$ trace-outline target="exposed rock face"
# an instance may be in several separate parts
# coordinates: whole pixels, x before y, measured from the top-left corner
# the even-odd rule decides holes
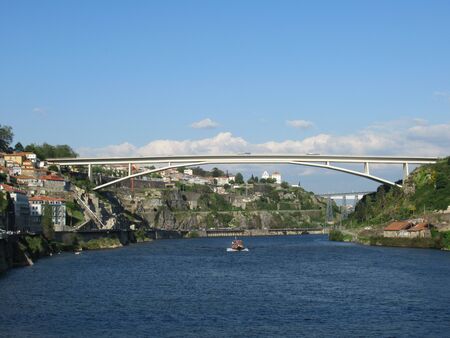
[[[280,228],[299,227],[312,225],[311,217],[307,214],[311,212],[300,212],[295,213],[291,212],[275,211],[254,211],[250,212],[242,211],[216,212],[174,212],[166,208],[162,208],[153,217],[147,214],[147,220],[151,227],[168,230],[186,230],[212,228],[226,228],[231,227],[245,229],[257,229]],[[316,216],[321,217],[320,210]]]
[[[206,187],[190,187],[188,191],[181,191],[177,189],[149,189],[132,194],[123,188],[114,190],[106,195],[109,200],[116,199],[121,208],[142,219],[146,227],[168,230],[187,230],[217,228],[259,229],[316,226],[324,220],[324,202],[318,199],[314,195],[301,190],[290,190],[261,185],[256,186],[254,190],[220,195],[211,191]],[[101,201],[98,208],[102,208]]]
[[[125,217],[124,213],[125,209],[120,200],[118,199],[112,194],[108,192],[103,193],[103,199],[99,198],[96,194],[87,192],[80,188],[76,188],[74,194],[78,203],[83,210],[85,219],[93,221],[89,224],[99,229],[129,229],[130,221]]]

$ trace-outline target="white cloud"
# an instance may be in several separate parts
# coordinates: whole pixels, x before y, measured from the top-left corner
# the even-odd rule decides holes
[[[450,91],[436,91],[432,94],[436,97],[439,97],[444,99],[448,99],[446,100],[450,101]]]
[[[439,124],[435,125],[420,125],[409,128],[408,132],[410,133],[411,137],[415,137],[424,140],[428,140],[428,141],[440,144],[441,143],[450,142],[450,124]]]
[[[286,123],[289,126],[300,129],[308,129],[312,127],[313,125],[313,123],[309,121],[303,120],[287,120]]]
[[[127,142],[117,145],[110,145],[105,147],[97,148],[93,148],[85,147],[77,149],[77,151],[81,156],[86,157],[117,157],[136,156],[138,155],[137,150],[138,148],[131,144]]]
[[[211,129],[216,128],[219,124],[209,118],[204,119],[193,123],[189,126],[195,129]]]
[[[34,107],[32,110],[32,112],[37,114],[43,116],[47,114],[48,109],[43,107]]]
[[[101,148],[85,148],[77,149],[81,156],[142,156],[165,155],[200,154],[234,154],[246,152],[256,153],[303,154],[310,152],[324,154],[365,155],[446,156],[450,155],[450,124],[418,125],[417,121],[411,120],[407,123],[401,124],[391,121],[374,126],[370,126],[360,131],[346,135],[319,134],[299,140],[269,141],[261,143],[250,143],[241,137],[235,136],[229,132],[222,132],[213,137],[194,140],[155,140],[141,147],[137,147],[129,143],[125,143]]]
[[[418,118],[414,118],[413,120],[414,124],[418,125],[423,126],[428,124],[428,121],[426,119]]]
[[[435,96],[446,97],[450,97],[450,92],[446,91],[436,91],[432,94]]]

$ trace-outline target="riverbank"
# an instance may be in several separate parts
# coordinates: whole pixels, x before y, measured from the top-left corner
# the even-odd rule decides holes
[[[362,231],[358,232],[354,230],[343,229],[341,230],[331,230],[329,233],[329,240],[334,241],[349,242],[366,245],[377,246],[413,248],[421,248],[445,250],[450,250],[450,232],[446,232],[432,231],[432,236],[429,238],[402,238],[384,237],[375,231]]]
[[[139,231],[98,231],[94,232],[64,233],[66,232],[56,233],[54,240],[49,240],[41,234],[33,234],[15,235],[9,236],[0,240],[0,274],[1,274],[12,268],[32,265],[41,258],[48,257],[61,252],[75,252],[85,250],[113,249],[118,248],[134,243],[148,242],[152,240],[145,232]],[[164,234],[159,234],[160,239],[166,237]],[[174,236],[171,233],[167,237]]]

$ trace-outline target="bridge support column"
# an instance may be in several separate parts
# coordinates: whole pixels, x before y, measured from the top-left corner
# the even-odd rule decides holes
[[[364,165],[364,173],[368,175],[370,175],[370,171],[369,162],[365,162]]]
[[[403,164],[403,180],[404,182],[409,175],[409,166],[408,162],[404,163]]]
[[[93,180],[92,175],[92,164],[88,164],[88,177],[91,182]]]
[[[130,162],[128,165],[128,174],[129,176],[132,175],[132,165]]]

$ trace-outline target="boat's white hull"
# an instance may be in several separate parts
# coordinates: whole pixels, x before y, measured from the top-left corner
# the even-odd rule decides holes
[[[240,250],[229,248],[227,248],[227,252],[238,252],[243,251],[247,252],[250,250],[247,248],[243,248],[245,249]]]

